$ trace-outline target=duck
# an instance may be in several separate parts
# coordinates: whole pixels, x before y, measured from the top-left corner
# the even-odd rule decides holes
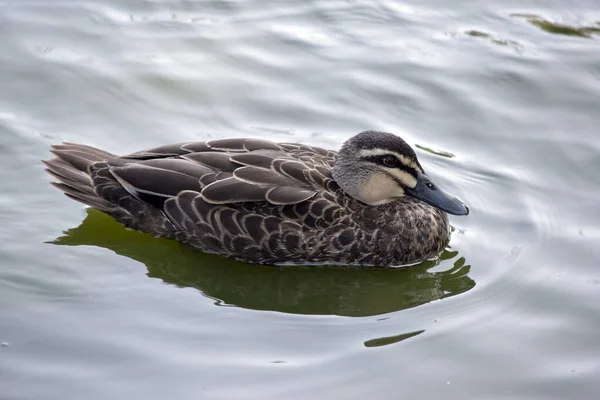
[[[468,206],[434,184],[419,162],[415,152],[401,137],[388,132],[363,131],[347,139],[337,151],[300,143],[276,142],[255,138],[230,138],[170,144],[121,156],[84,144],[65,142],[51,146],[52,159],[44,160],[45,169],[55,180],[50,183],[68,197],[111,216],[127,228],[178,241],[206,252],[250,263],[273,265],[312,265],[405,266],[438,257],[449,243],[451,230],[447,214],[462,216],[470,214]]]

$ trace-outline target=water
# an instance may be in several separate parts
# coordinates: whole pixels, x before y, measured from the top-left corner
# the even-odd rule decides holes
[[[156,398],[201,399],[360,399],[435,398],[441,393],[447,399],[593,399],[600,388],[600,279],[599,260],[600,148],[600,10],[595,1],[421,2],[332,1],[328,2],[59,1],[0,1],[0,287],[0,399]],[[438,183],[470,206],[470,216],[450,219],[455,229],[450,247],[440,261],[406,269],[272,268],[233,263],[171,242],[128,231],[101,214],[90,212],[52,188],[39,160],[49,156],[48,146],[63,140],[91,144],[120,154],[171,142],[233,136],[263,137],[281,141],[301,141],[335,149],[348,137],[367,128],[400,133],[416,150],[423,166]]]

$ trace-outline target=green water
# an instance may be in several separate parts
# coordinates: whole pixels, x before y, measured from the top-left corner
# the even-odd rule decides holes
[[[0,1],[0,355],[0,399],[364,399],[596,399],[600,388],[600,174],[600,9],[595,1],[421,2],[347,1],[310,2],[256,1],[19,1]],[[39,159],[49,158],[49,144],[66,141],[87,143],[115,153],[126,153],[167,143],[235,136],[262,137],[277,141],[300,141],[337,150],[346,138],[367,128],[396,132],[414,147],[423,166],[438,184],[470,206],[469,217],[452,217],[453,239],[440,260],[404,269],[369,269],[334,267],[263,267],[234,262],[123,228],[104,214],[88,210],[51,187]]]

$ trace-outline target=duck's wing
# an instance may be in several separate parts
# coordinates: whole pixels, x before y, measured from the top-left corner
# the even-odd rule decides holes
[[[306,257],[317,250],[310,238],[303,233],[307,229],[317,233],[331,227],[343,212],[337,198],[339,188],[329,172],[337,154],[320,148],[293,144],[281,144],[257,139],[226,139],[161,147],[123,158],[125,165],[112,167],[110,171],[120,184],[136,197],[161,209],[178,232],[178,238],[208,251],[240,257],[249,260],[268,262]]]
[[[184,190],[190,190],[200,193],[203,199],[210,204],[236,204],[246,202],[267,202],[274,205],[291,205],[310,199],[322,190],[336,190],[337,186],[331,177],[330,170],[336,154],[321,148],[291,144],[280,144],[260,139],[223,139],[205,142],[183,143],[146,150],[114,159],[108,163],[110,174],[133,196],[158,206],[168,199],[176,196]]]
[[[59,188],[71,197],[108,213],[129,227],[160,236],[174,237],[208,251],[264,262],[309,258],[312,252],[318,251],[313,240],[318,233],[335,236],[336,232],[324,231],[329,227],[343,227],[338,218],[345,212],[339,201],[340,195],[339,188],[330,175],[330,169],[335,160],[336,153],[315,147],[253,139],[228,139],[203,142],[185,143],[163,146],[123,156],[117,156],[94,149],[81,148],[71,144],[54,147],[56,158],[47,162],[50,172],[61,181]]]

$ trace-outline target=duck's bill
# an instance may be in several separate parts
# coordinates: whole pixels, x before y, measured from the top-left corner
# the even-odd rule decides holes
[[[462,202],[456,198],[451,196],[432,183],[430,179],[427,175],[418,172],[417,179],[417,183],[415,187],[411,189],[406,189],[407,193],[447,213],[455,215],[468,215],[469,211],[468,207]]]

